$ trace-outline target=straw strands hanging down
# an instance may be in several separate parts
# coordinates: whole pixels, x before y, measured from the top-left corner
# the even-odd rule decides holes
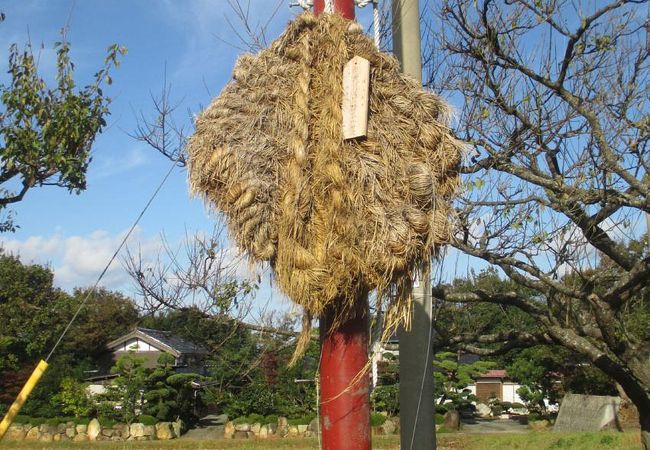
[[[412,79],[401,74],[397,60],[391,55],[379,52],[371,40],[360,32],[360,28],[337,15],[305,13],[297,17],[270,47],[255,55],[244,55],[238,60],[230,83],[196,121],[196,132],[188,143],[191,190],[226,215],[232,238],[255,261],[269,261],[281,289],[310,315],[319,316],[326,307],[334,307],[341,319],[348,316],[356,299],[376,288],[381,295],[391,283],[406,284],[419,262],[431,258],[450,237],[450,201],[459,183],[458,170],[462,148],[447,126],[448,107],[438,96],[426,91]],[[355,54],[371,61],[369,120],[367,140],[342,141],[342,68]],[[398,324],[408,321],[409,301],[387,297],[387,334]]]

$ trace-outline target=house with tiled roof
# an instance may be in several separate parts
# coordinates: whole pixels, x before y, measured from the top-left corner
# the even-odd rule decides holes
[[[509,379],[507,371],[502,369],[490,370],[480,375],[475,382],[467,387],[472,393],[478,397],[481,403],[487,403],[489,399],[494,397],[502,402],[519,403],[524,403],[517,392],[521,385]]]
[[[204,362],[210,352],[199,344],[180,337],[170,332],[139,327],[126,334],[108,343],[106,351],[99,361],[98,368],[91,373],[88,379],[93,385],[102,385],[116,376],[110,373],[111,368],[120,357],[126,354],[130,354],[143,360],[143,368],[155,368],[162,353],[167,353],[175,358],[174,370],[180,373],[195,373],[203,375],[206,371]],[[102,389],[98,388],[92,390],[101,391]]]

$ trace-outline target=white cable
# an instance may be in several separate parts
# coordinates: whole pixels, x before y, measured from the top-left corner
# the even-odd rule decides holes
[[[373,7],[373,25],[374,39],[377,49],[381,49],[381,31],[380,16],[378,4],[378,0],[372,1]]]
[[[360,8],[365,7],[372,3],[373,9],[373,28],[374,40],[375,44],[378,49],[380,48],[381,41],[380,32],[381,32],[380,15],[378,6],[379,0],[355,0],[355,5]]]

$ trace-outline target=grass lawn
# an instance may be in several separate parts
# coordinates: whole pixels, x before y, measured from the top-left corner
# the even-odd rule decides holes
[[[506,449],[539,450],[569,449],[574,450],[596,450],[615,449],[626,450],[641,449],[639,431],[620,433],[612,432],[590,433],[569,433],[533,432],[514,434],[477,434],[447,433],[438,435],[438,450],[502,450]],[[221,450],[236,449],[243,450],[288,449],[318,449],[318,440],[309,438],[295,438],[295,439],[243,440],[215,440],[211,441],[189,440],[122,442],[41,443],[37,442],[0,442],[0,448],[17,449],[91,449],[122,450],[149,449],[200,449]],[[399,436],[381,436],[373,438],[373,449],[390,450],[399,450]]]

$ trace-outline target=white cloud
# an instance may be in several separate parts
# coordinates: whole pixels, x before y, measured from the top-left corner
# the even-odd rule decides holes
[[[103,230],[97,230],[87,235],[79,236],[65,236],[61,234],[56,234],[49,236],[31,236],[24,240],[10,239],[0,240],[0,245],[6,252],[17,255],[25,263],[47,264],[51,267],[55,275],[55,285],[69,290],[76,287],[92,286],[126,235],[125,231],[114,236]],[[130,291],[130,280],[118,256],[107,271],[100,285],[112,289],[124,291]],[[127,242],[133,246],[139,246],[143,256],[156,254],[161,244],[159,239],[143,237],[141,229],[136,228]]]
[[[138,146],[130,149],[124,154],[116,154],[108,155],[102,154],[98,155],[90,166],[90,177],[94,179],[106,178],[141,167],[149,163],[150,159],[149,156],[152,150]]]

